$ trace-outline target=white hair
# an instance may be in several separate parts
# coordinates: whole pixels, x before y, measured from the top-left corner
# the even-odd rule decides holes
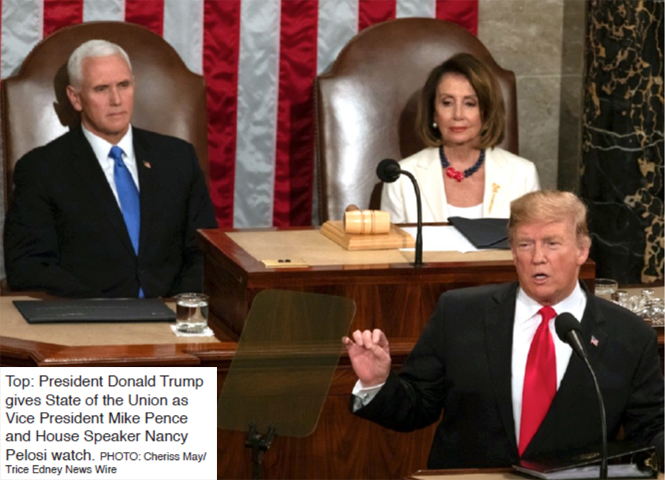
[[[69,78],[69,82],[76,90],[80,89],[83,79],[82,65],[84,59],[88,58],[99,57],[114,55],[121,55],[126,61],[131,72],[132,68],[128,55],[123,48],[114,43],[104,40],[89,40],[78,47],[70,56],[67,65],[67,69]]]

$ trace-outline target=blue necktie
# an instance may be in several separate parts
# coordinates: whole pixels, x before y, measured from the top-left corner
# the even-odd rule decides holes
[[[140,221],[140,201],[138,189],[133,179],[122,158],[123,150],[117,146],[113,146],[108,156],[114,160],[114,179],[124,219],[134,251],[138,256],[139,243]],[[145,297],[140,287],[139,294],[139,298]]]

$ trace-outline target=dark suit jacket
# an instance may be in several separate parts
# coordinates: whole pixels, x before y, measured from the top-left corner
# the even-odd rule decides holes
[[[393,374],[374,399],[355,413],[397,431],[409,431],[429,425],[438,420],[443,410],[443,418],[437,428],[428,463],[428,468],[503,467],[517,463],[519,459],[512,407],[511,379],[512,337],[517,283],[485,286],[446,292],[441,296],[436,310],[398,376]],[[626,439],[655,444],[662,456],[663,442],[663,384],[655,332],[652,327],[625,309],[587,293],[587,304],[581,324],[589,360],[596,373],[605,401],[609,439],[614,439],[623,424]],[[591,377],[582,360],[573,354],[549,412],[524,453],[524,458],[562,455],[574,448],[600,448],[601,433],[597,399]],[[592,335],[599,341],[597,347],[590,343]]]
[[[138,258],[134,251],[118,204],[89,143],[85,138],[81,129],[76,128],[46,145],[30,152],[17,162],[14,174],[15,192],[5,222],[4,241],[7,278],[10,288],[18,290],[39,290],[61,296],[98,297],[136,297],[141,286],[146,297],[167,296],[186,291],[202,291],[202,255],[197,245],[196,228],[213,228],[217,226],[210,197],[192,145],[179,139],[133,128],[133,137],[140,186],[141,224]]]

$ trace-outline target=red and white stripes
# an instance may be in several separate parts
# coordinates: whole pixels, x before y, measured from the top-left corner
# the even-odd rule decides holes
[[[0,27],[0,58],[2,79],[11,75],[38,41],[62,27],[84,21],[113,20],[137,23],[164,37],[178,52],[190,69],[205,76],[208,88],[208,132],[211,182],[211,192],[220,226],[239,227],[306,225],[311,223],[314,186],[313,78],[327,68],[347,41],[364,28],[375,23],[401,17],[417,16],[453,20],[476,34],[478,0],[0,0],[2,15]]]

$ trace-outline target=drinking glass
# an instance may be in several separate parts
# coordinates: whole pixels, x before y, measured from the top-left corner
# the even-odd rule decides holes
[[[602,298],[612,302],[612,295],[616,292],[618,288],[618,284],[615,280],[604,278],[596,278],[595,281],[595,295]]]
[[[200,293],[184,293],[176,296],[176,327],[179,332],[185,333],[196,334],[202,333],[207,329],[208,311],[208,296]]]

